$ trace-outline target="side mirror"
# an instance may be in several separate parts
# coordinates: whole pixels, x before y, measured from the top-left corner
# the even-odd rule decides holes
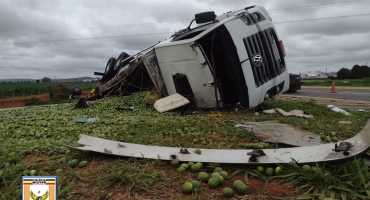
[[[210,22],[215,20],[217,16],[216,16],[214,11],[208,11],[210,12],[206,12],[195,14],[195,19],[197,24]]]

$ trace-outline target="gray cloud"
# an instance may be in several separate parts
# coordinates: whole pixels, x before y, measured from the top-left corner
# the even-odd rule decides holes
[[[11,78],[32,78],[39,79],[45,76],[52,78],[66,78],[82,76],[93,76],[94,71],[103,71],[107,62],[110,57],[117,57],[123,51],[133,54],[144,48],[169,37],[176,31],[185,28],[196,13],[208,11],[215,11],[217,15],[232,10],[237,10],[252,5],[263,5],[269,12],[275,22],[282,22],[360,14],[366,14],[370,1],[354,1],[343,4],[335,0],[330,1],[308,0],[301,1],[285,0],[276,1],[258,0],[247,1],[239,0],[228,1],[220,0],[195,0],[181,1],[165,0],[151,1],[139,0],[135,1],[121,0],[99,1],[81,0],[77,1],[67,0],[57,0],[53,1],[41,0],[1,0],[0,5],[0,79]],[[356,64],[365,64],[370,54],[369,49],[370,27],[367,20],[369,16],[358,16],[360,17],[342,18],[313,21],[304,21],[292,23],[275,23],[279,36],[284,42],[288,67],[289,72],[297,73],[311,70],[336,71],[343,67],[350,68]],[[310,5],[337,3],[336,4],[321,6]],[[133,35],[149,34],[140,36]]]

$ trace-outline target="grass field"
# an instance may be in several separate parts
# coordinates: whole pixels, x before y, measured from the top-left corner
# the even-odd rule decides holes
[[[359,132],[370,118],[370,113],[365,112],[349,111],[352,115],[348,116],[330,111],[324,106],[309,102],[293,102],[277,100],[265,102],[261,108],[266,109],[278,107],[287,111],[294,110],[302,110],[313,115],[314,119],[287,118],[277,114],[261,114],[256,116],[254,111],[240,111],[236,113],[231,111],[211,111],[210,113],[220,113],[221,117],[208,117],[206,112],[200,110],[195,114],[184,116],[173,116],[167,113],[159,113],[151,106],[144,103],[145,92],[119,98],[108,98],[89,103],[89,108],[85,109],[71,110],[74,104],[64,104],[55,106],[33,107],[15,110],[1,111],[0,120],[0,199],[14,199],[20,195],[20,176],[34,173],[41,175],[57,175],[59,180],[59,199],[132,199],[136,198],[179,199],[223,199],[222,190],[226,187],[233,187],[233,181],[241,180],[249,187],[244,199],[269,199],[299,196],[303,199],[325,197],[339,199],[344,197],[362,199],[370,197],[369,189],[370,175],[367,166],[360,160],[351,161],[337,166],[325,165],[318,165],[315,171],[307,171],[302,169],[299,163],[283,167],[283,172],[277,176],[271,176],[252,167],[240,165],[223,165],[219,166],[229,174],[223,184],[215,188],[210,188],[205,182],[188,194],[182,193],[182,185],[186,182],[194,179],[198,180],[198,172],[186,172],[181,174],[167,162],[158,160],[136,159],[71,151],[62,145],[67,144],[77,146],[78,136],[81,133],[107,139],[140,144],[178,147],[228,149],[239,149],[245,147],[239,144],[263,144],[265,148],[279,148],[279,145],[262,143],[252,132],[234,127],[231,122],[278,120],[316,133],[331,135],[333,131],[339,139],[343,140],[353,136]],[[95,123],[79,124],[72,121],[73,117],[99,117],[102,121]],[[211,174],[217,165],[204,163],[204,167],[200,170]],[[88,162],[86,167],[75,167],[68,162],[75,160]],[[115,107],[130,107],[134,106],[134,111],[116,111]],[[351,121],[352,125],[340,125],[337,121]],[[295,186],[290,188],[284,184]]]
[[[362,79],[357,79],[339,80],[335,80],[335,85],[337,86],[356,87],[370,87],[370,78],[364,78]],[[301,85],[304,86],[331,86],[333,80],[325,79],[321,81],[313,80],[303,80],[301,81],[305,83]]]

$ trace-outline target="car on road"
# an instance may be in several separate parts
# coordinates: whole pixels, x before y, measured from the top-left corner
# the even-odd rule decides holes
[[[296,92],[297,90],[301,90],[301,79],[300,75],[296,74],[294,74],[290,73],[289,75],[290,79],[290,83],[289,87],[288,92]]]

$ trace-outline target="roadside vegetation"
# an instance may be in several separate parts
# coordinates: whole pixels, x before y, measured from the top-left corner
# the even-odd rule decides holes
[[[19,97],[33,96],[34,95],[49,94],[51,90],[52,94],[53,93],[59,90],[59,85],[60,83],[46,83],[42,82],[38,83],[36,82],[32,82],[30,83],[0,83],[0,98]],[[69,93],[69,91],[72,87],[76,85],[81,87],[82,92],[88,92],[92,90],[92,89],[96,87],[96,82],[67,82],[61,84],[65,85]]]
[[[335,86],[350,87],[370,87],[370,78],[362,78],[360,79],[350,79],[338,80],[334,80],[335,82]],[[332,80],[330,79],[326,79],[324,80],[302,80],[303,83],[302,86],[324,86],[331,87],[332,83]]]
[[[25,101],[25,106],[31,106],[42,105],[59,104],[64,103],[68,103],[68,99],[64,98],[63,99],[59,98],[54,99],[50,99],[46,101],[42,101],[41,99],[36,97],[31,97],[33,98],[27,99]]]
[[[236,191],[234,180],[241,180],[248,188],[246,194],[248,198],[268,199],[298,196],[302,199],[312,199],[322,197],[337,199],[345,199],[370,197],[369,189],[370,177],[367,166],[360,158],[340,165],[311,165],[309,171],[292,158],[292,163],[281,167],[281,173],[272,173],[252,167],[240,165],[222,165],[203,163],[198,170],[189,170],[179,172],[179,166],[158,160],[136,159],[73,151],[66,148],[65,144],[79,146],[77,142],[80,133],[107,139],[138,144],[193,148],[244,149],[247,143],[257,148],[261,145],[265,148],[280,148],[280,145],[261,142],[252,132],[235,127],[232,122],[262,121],[275,120],[327,136],[334,134],[341,141],[353,136],[361,130],[370,118],[369,112],[348,111],[353,115],[348,116],[330,111],[323,105],[318,105],[310,101],[293,102],[280,100],[270,100],[261,105],[262,109],[280,108],[286,111],[301,110],[313,115],[313,119],[284,117],[279,114],[263,114],[255,115],[256,110],[246,111],[213,111],[197,110],[195,114],[181,116],[168,113],[159,113],[150,105],[144,103],[145,91],[134,95],[117,98],[107,98],[92,102],[88,102],[89,108],[72,110],[74,103],[43,107],[29,107],[22,109],[1,111],[0,122],[0,199],[16,199],[21,193],[21,175],[41,175],[58,176],[59,186],[59,199],[125,199],[129,197],[167,199],[222,199],[223,188],[229,187]],[[218,166],[227,173],[218,187],[212,188],[198,177],[200,170],[212,174]],[[71,121],[75,117],[93,118],[99,116],[100,122],[82,124]],[[200,182],[200,186],[194,187],[186,195],[183,190],[184,183],[196,180]],[[132,111],[117,111],[116,107],[125,108],[135,107]],[[339,121],[351,121],[352,124],[338,124]],[[279,191],[272,193],[273,188],[279,186]],[[257,181],[262,181],[263,185],[258,187]],[[311,169],[317,167],[317,172]],[[229,190],[225,193],[230,194]]]

